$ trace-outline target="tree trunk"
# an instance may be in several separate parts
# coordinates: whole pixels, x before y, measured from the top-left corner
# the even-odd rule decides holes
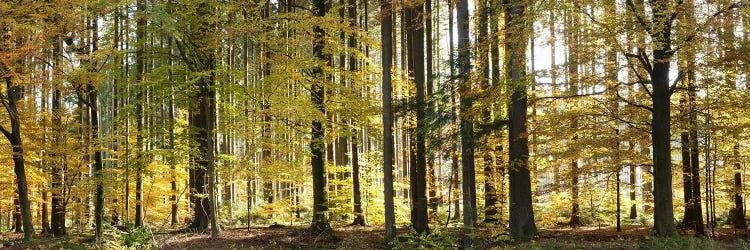
[[[432,8],[432,0],[425,0],[424,7],[425,5],[425,21],[426,57],[425,73],[426,75],[425,90],[428,98],[433,95],[434,78],[433,73],[433,49],[434,47],[432,26],[433,26],[432,17],[433,19]],[[435,166],[435,154],[433,153],[426,156],[428,158],[427,163],[428,185],[428,205],[430,209],[429,216],[432,220],[436,220],[438,212],[438,208],[440,199],[437,194],[438,193],[437,186],[437,176]]]
[[[630,194],[629,196],[631,204],[632,203],[630,208],[629,219],[634,221],[637,217],[636,194],[636,168],[635,164],[630,164],[629,173],[629,184]]]
[[[409,72],[413,77],[416,88],[416,122],[415,137],[414,157],[413,162],[410,167],[410,196],[413,204],[411,214],[411,219],[412,225],[418,234],[429,233],[426,190],[425,129],[426,124],[425,113],[425,86],[424,45],[423,4],[418,4],[408,8],[406,16],[407,17],[406,24],[408,31],[409,46],[408,50],[410,67]]]
[[[652,31],[653,47],[653,64],[650,75],[653,88],[652,93],[653,108],[652,113],[652,137],[654,168],[654,229],[657,236],[671,236],[676,234],[674,223],[672,195],[672,182],[670,136],[670,99],[671,93],[669,83],[669,71],[672,54],[671,45],[671,32],[672,22],[669,17],[671,13],[668,12],[670,1],[663,0],[652,3],[653,18],[657,29]]]
[[[385,225],[386,243],[391,242],[396,236],[394,203],[393,172],[394,149],[392,100],[392,89],[391,80],[393,57],[393,42],[392,35],[393,31],[392,22],[392,10],[391,1],[387,0],[380,0],[381,12],[383,16],[381,24],[381,37],[382,49],[381,53],[382,83],[383,115],[383,145],[384,175],[383,179],[384,187]]]
[[[685,74],[683,82],[687,88],[685,95],[680,101],[681,107],[681,112],[686,113],[687,120],[679,121],[686,125],[680,135],[682,156],[682,164],[683,188],[685,207],[682,226],[686,228],[693,228],[697,235],[704,235],[705,231],[703,223],[700,195],[699,162],[699,155],[697,137],[697,110],[695,96],[695,70],[694,72],[695,54],[690,50],[682,50],[678,57],[678,62],[679,70]],[[689,25],[695,25],[695,21],[693,1],[685,1],[681,18]]]
[[[214,126],[216,118],[215,90],[214,86],[215,78],[215,50],[211,48],[212,41],[205,34],[215,29],[215,24],[211,21],[214,17],[213,8],[209,3],[201,3],[196,7],[195,18],[200,18],[194,31],[188,34],[188,39],[193,40],[189,52],[185,47],[183,42],[177,43],[180,53],[191,71],[200,74],[193,84],[197,90],[192,98],[197,101],[198,105],[190,110],[189,124],[198,131],[194,135],[194,139],[198,144],[198,153],[192,156],[196,165],[190,169],[189,174],[191,194],[190,198],[193,209],[193,217],[189,228],[199,231],[205,231],[211,224],[211,239],[219,238],[219,230],[216,219],[215,168],[215,161]],[[186,53],[190,53],[192,60],[187,60]]]
[[[90,115],[91,131],[91,140],[93,144],[94,152],[94,180],[96,184],[95,192],[94,211],[95,239],[96,238],[98,244],[100,244],[103,231],[104,197],[103,168],[103,153],[100,149],[99,135],[98,100],[99,93],[96,87],[97,82],[89,82],[87,87],[88,89],[88,103]],[[98,16],[95,15],[91,24],[91,49],[90,54],[93,55],[98,49],[98,26],[97,22]],[[89,65],[89,71],[93,73],[97,71],[96,70],[93,65]]]
[[[358,135],[359,131],[356,127],[352,129],[351,144],[352,176],[353,206],[353,212],[355,217],[352,224],[353,225],[365,226],[365,221],[362,206],[360,184],[360,173],[358,145]],[[347,46],[350,51],[349,54],[349,71],[353,73],[357,71],[357,61],[352,51],[358,50],[355,36],[352,33],[348,38],[348,42]],[[347,8],[348,12],[348,17],[350,25],[353,29],[357,29],[357,15],[356,11],[357,9],[356,0],[348,0]],[[357,124],[351,124],[355,126]]]
[[[578,27],[580,22],[577,12],[570,11],[566,13],[565,21],[566,23],[565,27],[568,52],[567,64],[568,92],[569,95],[577,95],[580,82],[580,78],[579,67],[581,59],[579,55],[580,35],[580,31]],[[571,207],[571,217],[568,224],[572,227],[576,227],[581,226],[580,216],[579,193],[580,189],[579,182],[579,169],[577,156],[573,153],[573,157],[570,162],[570,173]],[[571,144],[575,144],[578,139],[579,121],[577,117],[573,116],[570,120],[570,128],[573,133],[571,140]],[[570,105],[575,106],[576,104]]]
[[[455,70],[456,66],[454,43],[454,3],[452,0],[448,0],[449,4],[448,14],[449,13],[448,21],[449,51],[450,77],[451,81],[454,81],[456,76]],[[458,186],[459,181],[458,179],[459,171],[458,144],[456,143],[453,148],[453,152],[451,154],[451,171],[450,184],[454,193],[459,193]],[[457,93],[455,88],[451,88],[451,102],[454,104],[452,108],[452,114],[456,115],[456,126],[460,128],[460,117],[455,107],[458,106],[456,100]],[[453,206],[454,204],[454,213],[452,217],[457,221],[460,217],[460,200],[457,195],[454,195]]]
[[[310,144],[313,182],[313,216],[311,226],[312,230],[318,232],[325,232],[331,229],[329,224],[328,215],[328,198],[326,192],[327,183],[326,178],[325,153],[325,132],[322,120],[314,120],[312,123],[312,135]],[[313,75],[319,80],[313,82],[311,88],[311,99],[313,104],[321,114],[326,114],[325,105],[325,89],[322,82],[324,78],[323,71],[320,67],[313,68]],[[327,57],[324,53],[323,49],[325,45],[325,32],[322,27],[316,26],[314,29],[315,38],[313,48],[313,55],[318,59],[322,61],[327,61]],[[313,14],[319,17],[323,17],[327,14],[326,0],[315,0],[313,3]]]
[[[56,159],[56,162],[52,163],[51,176],[52,174],[51,183],[52,196],[51,199],[51,233],[55,236],[61,236],[66,234],[66,227],[65,223],[66,211],[66,206],[63,183],[63,175],[65,163],[61,155],[50,154],[50,159]],[[54,130],[54,145],[64,145],[63,138],[62,117],[64,114],[62,103],[62,95],[61,91],[62,85],[62,40],[58,37],[55,41],[53,49],[53,92],[51,110],[52,108],[53,116],[52,122]]]
[[[14,233],[23,233],[22,218],[20,208],[20,203],[18,197],[18,192],[16,191],[12,200],[13,200],[13,204],[12,219],[13,224],[12,228]]]
[[[146,44],[146,29],[147,21],[145,17],[147,11],[144,0],[139,0],[137,3],[137,10],[141,16],[138,19],[136,25],[136,40],[137,44],[136,51],[136,66],[135,79],[137,83],[135,106],[136,120],[136,157],[135,161],[136,169],[135,212],[135,221],[134,225],[136,228],[144,226],[143,222],[144,217],[143,212],[143,169],[146,162],[144,155],[144,130],[144,113],[143,104],[145,101],[143,94],[146,88],[143,82],[143,76],[145,72],[145,63],[144,52]]]
[[[469,23],[468,0],[458,0],[457,10],[458,52],[457,66],[459,73],[460,115],[460,124],[462,167],[463,210],[464,234],[464,248],[469,249],[473,246],[473,240],[471,234],[473,234],[476,209],[473,205],[476,203],[473,194],[475,188],[474,146],[475,146],[473,126],[472,120],[469,113],[473,105],[471,83],[469,79],[472,70],[471,61],[471,53],[469,33]]]
[[[20,125],[20,118],[18,114],[17,102],[21,97],[23,88],[19,85],[14,85],[10,77],[4,67],[1,75],[5,75],[4,79],[6,84],[6,95],[3,102],[10,121],[10,132],[4,126],[0,126],[0,130],[5,136],[12,147],[12,155],[14,166],[14,172],[16,176],[16,182],[18,198],[18,202],[25,240],[32,240],[35,236],[35,232],[33,226],[32,214],[28,192],[28,184],[26,176],[24,160],[24,153]],[[17,222],[16,231],[20,228]]]
[[[526,55],[526,33],[529,23],[525,21],[525,4],[505,1],[505,36],[507,40],[505,44],[506,58],[506,73],[510,78],[511,101],[508,115],[509,121],[509,159],[510,183],[509,187],[510,199],[510,223],[511,238],[516,241],[526,241],[537,235],[532,203],[530,174],[528,164],[529,151],[527,133],[527,97],[526,90],[527,82],[525,69]]]
[[[485,178],[484,182],[485,208],[485,222],[490,223],[495,223],[498,221],[499,205],[499,201],[497,197],[497,171],[493,159],[492,151],[494,147],[490,141],[492,135],[490,134],[484,136],[484,146],[482,146],[483,170]],[[489,0],[482,0],[477,2],[478,22],[477,52],[479,64],[482,74],[480,85],[484,92],[490,91],[490,41],[488,35],[488,29],[489,17],[493,7],[489,5]],[[492,122],[491,104],[485,103],[486,107],[483,108],[483,123],[488,124]]]

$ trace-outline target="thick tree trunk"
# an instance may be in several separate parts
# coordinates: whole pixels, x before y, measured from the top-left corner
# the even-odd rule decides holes
[[[529,24],[525,19],[525,4],[505,1],[505,36],[507,40],[505,44],[506,58],[506,73],[510,78],[511,103],[508,111],[509,125],[509,135],[510,207],[510,225],[511,237],[516,241],[522,241],[529,240],[537,234],[532,203],[530,174],[528,164],[529,151],[527,133],[527,97],[526,90],[527,82],[525,69],[526,55],[526,32]]]
[[[18,202],[25,240],[30,240],[35,237],[35,232],[33,226],[32,213],[30,203],[28,185],[25,169],[24,158],[24,153],[20,125],[20,118],[18,114],[17,102],[23,93],[20,85],[14,85],[8,74],[0,74],[5,75],[4,79],[6,84],[6,94],[3,103],[10,121],[10,131],[7,130],[6,127],[0,126],[0,131],[6,138],[12,147],[12,157],[14,165],[14,172],[16,176],[16,191],[18,195]],[[16,222],[16,232],[20,228]],[[4,67],[2,73],[6,72]]]
[[[318,232],[325,232],[331,229],[329,224],[328,215],[328,198],[326,192],[327,183],[326,178],[325,155],[325,131],[323,125],[323,121],[317,120],[312,122],[312,135],[310,144],[313,182],[313,216],[311,226],[312,230]],[[321,114],[326,114],[325,105],[325,89],[322,82],[318,82],[324,80],[323,71],[320,67],[313,68],[313,75],[319,80],[313,82],[311,88],[311,99],[313,104]],[[325,34],[322,27],[316,26],[314,29],[315,38],[313,48],[313,55],[318,59],[322,61],[327,61],[327,57],[324,53],[323,49],[325,45]],[[313,9],[314,15],[321,17],[325,16],[327,12],[326,0],[315,0],[313,3]]]
[[[416,129],[414,129],[415,147],[411,148],[414,150],[413,161],[410,167],[410,197],[412,201],[411,222],[417,233],[421,234],[429,232],[427,208],[426,184],[425,134],[424,129],[426,125],[425,112],[425,83],[424,46],[423,3],[407,8],[406,21],[406,25],[408,29],[409,48],[408,49],[410,67],[409,72],[413,77],[416,88]]]
[[[459,71],[458,83],[459,87],[460,101],[460,127],[461,143],[463,203],[464,207],[463,213],[464,231],[464,248],[468,249],[472,247],[473,241],[471,234],[473,234],[475,217],[476,212],[474,191],[475,187],[475,173],[474,150],[475,145],[472,119],[469,114],[473,104],[471,84],[469,78],[472,70],[471,61],[471,53],[469,33],[469,23],[468,0],[458,0],[457,10],[458,54],[457,67]]]
[[[50,154],[50,159],[57,159],[52,163],[51,174],[51,188],[52,192],[51,203],[51,233],[55,236],[61,236],[67,234],[65,222],[66,212],[66,205],[64,191],[63,174],[65,167],[65,163],[62,156]],[[61,75],[62,71],[62,42],[58,37],[53,48],[53,61],[54,65],[53,72],[53,92],[51,110],[52,108],[53,116],[52,122],[54,130],[54,141],[55,145],[63,145],[63,133],[65,133],[62,127],[62,120],[63,112],[61,87],[62,83]]]
[[[380,0],[381,12],[383,16],[381,24],[381,37],[382,49],[381,53],[382,83],[383,115],[383,145],[384,175],[383,179],[384,185],[385,227],[386,243],[391,242],[396,236],[394,203],[393,172],[394,149],[393,127],[392,96],[392,89],[391,80],[393,57],[393,42],[392,35],[393,31],[392,22],[392,8],[391,1],[387,0]]]
[[[669,76],[670,60],[672,56],[671,43],[671,22],[668,11],[670,2],[664,0],[652,2],[653,19],[659,29],[652,31],[653,47],[653,64],[650,75],[653,88],[652,93],[653,108],[652,113],[652,136],[654,171],[654,229],[657,236],[671,236],[676,234],[674,223],[673,209],[670,137],[670,115],[671,111],[670,102],[671,92],[669,82]]]
[[[196,33],[189,34],[194,41],[189,51],[194,58],[193,60],[186,60],[184,46],[177,45],[184,60],[189,62],[188,67],[195,73],[200,73],[194,84],[197,90],[192,98],[197,101],[197,106],[190,110],[189,124],[197,130],[194,136],[194,140],[198,145],[198,154],[192,156],[196,165],[189,170],[189,183],[191,192],[190,199],[193,210],[193,216],[189,228],[203,232],[211,225],[211,239],[219,238],[219,230],[216,219],[215,168],[215,161],[214,126],[216,118],[215,90],[214,86],[215,76],[215,51],[211,49],[210,38],[204,37],[206,33],[213,31],[214,25],[211,20],[214,14],[212,8],[209,3],[200,3],[196,9],[196,18],[201,18],[196,27]]]

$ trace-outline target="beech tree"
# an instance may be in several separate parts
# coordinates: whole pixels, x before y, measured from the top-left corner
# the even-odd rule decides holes
[[[537,232],[532,204],[530,175],[528,163],[529,156],[527,126],[527,96],[526,92],[528,79],[526,77],[526,38],[523,34],[528,30],[529,24],[525,15],[527,5],[524,1],[518,2],[509,2],[504,2],[505,10],[505,35],[508,39],[505,44],[506,56],[506,62],[505,73],[511,94],[510,106],[508,110],[509,124],[508,128],[509,144],[509,187],[510,205],[509,212],[511,237],[517,241],[526,241],[535,236]]]
[[[34,45],[29,40],[30,33],[26,35],[25,31],[31,23],[23,22],[33,13],[21,9],[13,8],[12,9],[0,11],[2,15],[13,19],[7,19],[3,18],[0,22],[0,29],[6,31],[1,35],[0,52],[5,55],[0,60],[0,75],[5,85],[4,92],[0,96],[0,102],[3,106],[9,119],[9,125],[0,125],[0,130],[10,144],[12,148],[13,171],[16,177],[15,183],[23,226],[24,239],[29,240],[35,237],[35,234],[29,197],[29,191],[24,158],[24,144],[22,140],[20,118],[18,103],[23,97],[23,85],[21,75],[28,69],[24,68],[26,55],[19,53],[15,49]],[[10,22],[16,19],[20,22]]]

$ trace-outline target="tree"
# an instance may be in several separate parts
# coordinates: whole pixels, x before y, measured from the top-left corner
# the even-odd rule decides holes
[[[312,136],[310,144],[313,185],[313,217],[311,225],[312,230],[318,232],[325,232],[331,230],[328,218],[328,200],[326,192],[327,183],[326,178],[325,153],[325,132],[322,121],[318,119],[312,121]],[[322,82],[325,78],[321,66],[315,66],[312,71],[313,78],[311,89],[311,100],[317,111],[322,114],[326,114],[325,103],[325,88]],[[321,26],[314,27],[313,56],[320,61],[326,61],[328,57],[324,54],[325,40],[325,32]],[[325,0],[315,0],[313,3],[313,14],[320,18],[324,17],[328,10]]]
[[[382,48],[381,52],[382,82],[383,116],[383,172],[385,216],[385,222],[386,242],[391,242],[396,236],[394,203],[393,170],[394,149],[393,130],[392,90],[391,80],[393,57],[393,45],[392,34],[393,30],[392,23],[392,6],[390,0],[380,0],[382,17],[381,26],[381,38]]]
[[[143,106],[145,102],[144,95],[146,88],[144,81],[145,67],[146,59],[144,53],[146,42],[146,31],[147,21],[146,17],[147,11],[144,0],[140,0],[136,2],[137,9],[136,36],[137,47],[136,54],[136,70],[135,74],[136,86],[135,114],[136,118],[136,175],[135,220],[134,227],[140,227],[144,226],[143,192],[143,173],[146,160],[144,149],[144,110]]]
[[[61,236],[66,234],[66,209],[67,201],[65,196],[63,179],[65,168],[64,156],[58,155],[63,152],[56,152],[49,157],[56,159],[51,169],[51,186],[52,190],[51,205],[51,233],[56,236]],[[62,36],[58,35],[53,38],[52,58],[53,62],[53,92],[51,109],[53,113],[52,119],[54,136],[53,143],[57,145],[64,144],[63,139],[62,117],[64,114],[62,103],[62,59]]]
[[[352,167],[352,182],[354,219],[352,225],[365,226],[365,221],[362,206],[362,202],[360,178],[359,154],[358,149],[358,135],[359,131],[356,127],[352,129],[351,147]],[[347,47],[349,50],[349,71],[356,74],[357,68],[357,60],[355,60],[355,55],[354,51],[358,50],[357,45],[357,41],[354,34],[349,34]],[[349,21],[350,25],[353,29],[357,29],[357,15],[356,11],[357,9],[356,0],[348,0],[347,8]],[[351,125],[356,126],[356,123]]]
[[[530,174],[528,164],[529,153],[527,127],[527,96],[526,92],[527,82],[525,69],[526,61],[526,33],[530,24],[526,21],[525,13],[527,6],[526,1],[516,2],[505,1],[505,36],[507,40],[505,45],[506,57],[506,63],[505,74],[508,78],[509,88],[511,94],[510,107],[508,111],[509,124],[508,128],[509,144],[509,181],[510,207],[509,212],[511,237],[516,241],[522,241],[529,240],[537,234],[532,204]]]
[[[9,58],[4,58],[0,62],[0,76],[5,84],[5,93],[0,93],[0,102],[3,106],[9,118],[10,128],[5,125],[0,125],[0,131],[6,138],[12,147],[12,153],[13,167],[16,178],[15,180],[19,206],[23,223],[24,240],[30,240],[35,237],[35,233],[33,225],[32,214],[29,197],[28,183],[26,175],[26,168],[24,160],[24,146],[21,134],[20,116],[18,111],[18,101],[23,97],[23,85],[16,76],[25,73],[24,64],[24,54],[16,54],[14,46],[29,46],[28,34],[24,34],[23,27],[15,26],[11,20],[3,18],[0,22],[0,29],[8,31],[3,33],[0,37],[3,42],[0,43],[0,53],[7,55],[13,55]],[[15,7],[10,10],[1,10],[0,14],[21,21],[19,25],[29,25],[20,20],[27,20],[29,13]]]
[[[94,167],[93,167],[95,186],[94,215],[95,237],[98,243],[101,243],[103,231],[104,198],[103,169],[103,154],[99,139],[99,95],[97,77],[91,77],[86,87],[88,96],[87,105],[89,109],[92,141],[94,149]],[[98,15],[94,14],[88,21],[89,23],[87,27],[91,27],[88,31],[90,35],[90,49],[89,56],[92,58],[97,51],[99,46],[98,27]],[[98,64],[89,60],[89,64],[87,69],[89,74],[95,74]]]
[[[474,135],[473,124],[469,116],[469,112],[473,105],[473,100],[471,94],[471,84],[469,81],[470,74],[472,70],[471,61],[471,53],[469,33],[469,23],[468,0],[459,0],[456,9],[456,18],[458,37],[458,56],[457,61],[460,101],[460,122],[462,177],[463,199],[464,208],[463,212],[464,234],[464,248],[468,249],[472,247],[473,243],[470,235],[473,233],[474,221],[476,216],[475,199],[475,188]]]
[[[705,231],[703,221],[701,205],[700,190],[699,159],[698,136],[698,130],[696,94],[697,90],[695,85],[696,75],[694,68],[696,57],[692,48],[684,50],[678,54],[678,66],[685,76],[682,80],[686,88],[686,92],[681,101],[682,107],[681,111],[683,118],[687,117],[684,130],[680,133],[682,152],[683,190],[685,205],[685,209],[683,217],[682,226],[686,228],[690,228],[694,229],[697,235],[704,235]],[[690,0],[683,3],[685,7],[681,15],[687,29],[696,25],[693,1]]]
[[[669,69],[674,51],[672,47],[672,33],[673,23],[678,13],[672,7],[672,2],[667,0],[650,1],[652,17],[648,22],[645,11],[639,11],[642,7],[636,7],[632,0],[627,0],[628,10],[636,17],[641,29],[645,30],[652,39],[652,58],[647,58],[644,51],[639,48],[639,55],[634,55],[648,72],[651,86],[649,93],[652,102],[651,113],[651,129],[654,187],[653,191],[654,197],[654,231],[657,236],[671,236],[676,234],[673,216],[671,160],[670,139],[670,120],[671,106],[670,101],[674,88],[669,85]]]
[[[427,209],[426,184],[425,131],[426,126],[425,109],[425,80],[424,47],[424,3],[420,3],[407,8],[406,12],[406,26],[408,30],[408,44],[409,62],[410,66],[409,71],[414,80],[416,91],[416,114],[415,145],[414,152],[415,164],[410,165],[410,197],[413,203],[411,214],[411,222],[416,231],[421,234],[429,232]]]
[[[214,132],[214,125],[216,120],[215,85],[215,52],[212,46],[215,38],[208,36],[216,29],[214,7],[207,1],[181,3],[181,15],[187,15],[182,17],[195,22],[186,25],[193,25],[188,28],[183,25],[183,35],[173,38],[179,52],[181,61],[187,66],[191,79],[192,99],[198,102],[190,106],[189,124],[194,130],[193,139],[198,145],[198,152],[192,157],[195,164],[190,170],[190,174],[191,203],[193,207],[193,217],[189,227],[199,231],[205,231],[211,225],[211,238],[219,238],[219,230],[216,219],[214,184],[215,180]]]

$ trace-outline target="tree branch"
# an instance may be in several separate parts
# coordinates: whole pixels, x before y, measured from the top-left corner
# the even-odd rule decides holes
[[[619,99],[627,103],[628,105],[640,108],[645,109],[651,112],[653,112],[653,108],[640,104],[632,102],[623,97],[618,93],[617,94],[618,99]]]
[[[626,4],[630,10],[634,13],[638,22],[643,29],[650,35],[652,34],[651,26],[649,22],[645,20],[643,16],[637,11],[635,6],[632,0],[626,0]]]

